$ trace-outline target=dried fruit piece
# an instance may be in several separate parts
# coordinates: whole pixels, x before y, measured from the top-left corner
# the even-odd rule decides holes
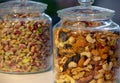
[[[68,67],[68,64],[72,61],[74,60],[71,58],[69,58],[66,62],[63,67],[63,71],[66,71]]]
[[[102,57],[102,59],[107,59],[108,58],[108,54],[104,54],[100,57]]]
[[[85,36],[79,36],[76,40],[76,44],[81,47],[86,47],[88,44],[85,38],[83,37]]]
[[[105,46],[102,50],[103,53],[105,53],[109,52],[110,48],[109,46]]]
[[[94,49],[91,51],[92,55],[97,56],[99,55],[99,51]]]
[[[67,41],[68,39],[67,33],[65,32],[60,32],[59,37],[60,37],[60,41],[63,42]]]
[[[72,60],[77,63],[78,63],[78,62],[80,59],[80,54],[76,53],[76,55],[72,57]]]
[[[81,58],[78,63],[78,66],[81,67],[83,66],[85,59],[85,57],[81,57]]]
[[[73,47],[72,46],[71,44],[65,44],[64,47],[65,49],[69,49]]]

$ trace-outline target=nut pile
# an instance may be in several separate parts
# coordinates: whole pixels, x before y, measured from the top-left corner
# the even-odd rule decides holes
[[[50,68],[50,23],[48,23],[44,20],[35,20],[29,19],[31,20],[0,20],[0,71],[3,72],[8,72],[6,73],[13,72],[26,72],[24,73],[31,72],[38,72],[48,70],[46,69]]]
[[[116,80],[117,73],[116,68],[117,70],[119,66],[118,59],[119,61],[118,50],[119,50],[118,46],[119,34],[113,31],[98,31],[80,30],[74,30],[67,28],[62,27],[54,29],[54,38],[53,36],[54,42],[54,48],[53,46],[54,52],[54,65],[55,79],[55,83],[117,83]],[[89,25],[86,25],[86,27],[90,25],[92,26],[95,26],[92,24],[97,24],[95,23],[88,23]],[[98,25],[99,27],[99,22]],[[84,22],[83,23],[84,25]]]

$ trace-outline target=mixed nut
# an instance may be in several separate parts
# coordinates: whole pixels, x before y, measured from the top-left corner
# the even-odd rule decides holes
[[[3,72],[9,73],[10,72],[15,72],[19,73],[22,72],[26,73],[33,72],[39,72],[44,71],[50,68],[50,23],[45,20],[37,19],[38,20],[31,19],[27,19],[24,17],[19,17],[21,18],[25,18],[21,20],[20,19],[10,19],[0,20],[0,71]],[[17,18],[18,18],[19,15],[17,15]],[[24,14],[23,16],[25,16]]]
[[[100,26],[100,23],[98,22],[77,22],[79,23],[64,22],[63,25],[65,26],[61,27],[55,28],[53,33],[53,37],[54,43],[53,41],[54,59],[54,65],[55,79],[55,83],[118,83],[116,80],[117,75],[116,70],[118,69],[119,65],[119,52],[118,54],[119,48],[118,49],[119,46],[118,42],[119,40],[119,33],[115,32],[116,31],[104,30],[92,30],[92,31],[85,29],[87,30],[81,29],[84,28],[89,28],[93,27]],[[68,26],[68,25],[73,26],[77,26],[77,29],[76,27],[71,29],[72,28],[66,28],[65,25]]]

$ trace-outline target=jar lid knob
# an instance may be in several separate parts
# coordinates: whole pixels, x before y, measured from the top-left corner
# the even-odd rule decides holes
[[[22,5],[24,6],[25,5],[27,4],[25,3],[29,0],[20,0]]]
[[[94,2],[94,0],[78,0],[78,2],[79,2],[81,6],[88,7],[90,7]]]
[[[22,2],[26,2],[28,0],[21,0]]]

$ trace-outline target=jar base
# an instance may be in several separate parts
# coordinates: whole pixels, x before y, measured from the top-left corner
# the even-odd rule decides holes
[[[49,68],[38,71],[34,72],[10,72],[0,71],[0,73],[7,74],[20,75],[33,74],[37,74],[47,72],[51,70],[52,69],[51,65]]]

